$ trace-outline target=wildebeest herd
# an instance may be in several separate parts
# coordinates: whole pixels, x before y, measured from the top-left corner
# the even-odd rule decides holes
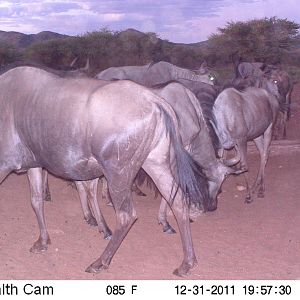
[[[268,156],[270,143],[276,127],[284,134],[290,109],[291,80],[286,72],[273,66],[257,63],[241,63],[236,69],[236,74],[231,83],[222,86],[216,85],[215,75],[205,64],[196,70],[183,69],[166,62],[160,62],[142,66],[132,66],[108,69],[88,79],[83,70],[68,73],[29,66],[16,67],[2,73],[0,80],[0,152],[0,183],[11,172],[27,172],[30,184],[31,202],[39,224],[40,236],[31,248],[32,252],[37,253],[47,250],[50,240],[44,217],[44,200],[50,197],[47,181],[47,171],[61,178],[74,181],[78,190],[85,218],[90,223],[97,223],[100,230],[109,241],[101,256],[87,268],[86,272],[97,273],[107,268],[126,235],[137,218],[132,199],[132,190],[149,176],[162,197],[158,218],[165,232],[175,232],[167,220],[167,208],[170,207],[176,219],[183,247],[184,260],[174,273],[180,276],[187,275],[197,262],[193,246],[190,225],[191,215],[217,209],[217,194],[225,178],[231,174],[245,174],[247,189],[246,202],[251,202],[256,192],[258,197],[264,197],[264,171]],[[113,234],[107,225],[97,203],[97,187],[99,179],[104,179],[107,186],[106,196],[114,208],[116,216],[116,225]],[[248,185],[246,147],[249,140],[254,140],[260,154],[261,162],[256,181],[252,186]],[[225,150],[235,148],[235,156],[228,158]]]

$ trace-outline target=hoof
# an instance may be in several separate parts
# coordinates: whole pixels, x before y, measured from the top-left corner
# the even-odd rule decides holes
[[[252,201],[253,203],[253,200],[248,194],[245,199],[245,203],[250,204]]]
[[[39,241],[35,242],[33,246],[30,248],[30,252],[36,254],[42,253],[46,251],[48,248],[49,243],[50,245],[50,241],[47,242],[47,244],[43,244]]]
[[[85,272],[90,273],[96,274],[101,272],[102,271],[108,268],[108,266],[103,266],[105,265],[101,264],[98,266],[98,264],[94,263],[90,265],[85,271]]]
[[[168,227],[163,229],[163,232],[169,234],[174,234],[177,232],[169,225]]]
[[[173,274],[180,277],[185,277],[189,275],[190,273],[190,271],[196,264],[197,263],[193,264],[193,266],[187,265],[189,264],[184,264],[182,265],[178,268],[173,271]]]
[[[209,205],[207,209],[208,212],[212,212],[216,210],[217,210],[217,204],[211,204],[213,205]]]
[[[136,194],[139,196],[144,197],[148,196],[145,194],[146,193],[140,192]]]
[[[46,193],[43,197],[43,200],[46,201],[52,201],[51,196],[51,194],[50,193]]]
[[[182,273],[179,269],[175,269],[173,272],[173,274],[179,277],[187,277],[188,276],[190,272],[184,273]]]
[[[96,268],[92,266],[89,266],[85,271],[85,272],[90,273],[96,274],[101,272],[101,269]]]
[[[260,198],[264,198],[264,192],[262,191],[260,191],[257,193],[257,197]]]
[[[158,224],[163,226],[163,232],[169,234],[175,234],[176,232],[172,227],[167,221],[161,222],[163,221],[159,221]]]
[[[37,254],[45,252],[48,248],[48,246],[46,245],[41,245],[37,247],[35,246],[31,247],[30,250],[31,253]]]
[[[112,236],[113,235],[104,235],[104,239],[107,240],[111,240]]]
[[[108,229],[105,233],[104,231],[104,239],[106,240],[110,240],[112,236],[112,232]]]
[[[96,219],[92,216],[88,218],[85,218],[85,222],[86,221],[88,225],[93,226],[98,226]]]

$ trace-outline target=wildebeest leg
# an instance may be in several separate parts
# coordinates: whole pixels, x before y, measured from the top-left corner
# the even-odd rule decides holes
[[[286,139],[287,133],[287,123],[291,116],[291,95],[293,88],[291,87],[288,92],[286,96],[286,102],[288,106],[287,109],[288,110],[284,112],[284,124],[283,139]]]
[[[80,201],[82,208],[84,216],[85,221],[90,225],[92,226],[96,226],[98,225],[96,220],[93,215],[90,209],[88,202],[88,194],[86,190],[85,183],[84,181],[75,181],[75,184],[79,195]]]
[[[255,183],[252,190],[256,190],[258,187],[258,192],[257,196],[260,198],[264,197],[265,189],[264,176],[265,178],[265,167],[268,159],[271,140],[272,138],[272,123],[267,129],[263,135],[254,140],[255,143],[259,151],[261,160],[260,161],[260,166],[258,174]]]
[[[76,186],[79,192],[81,203],[86,221],[90,224],[89,221],[95,222],[99,229],[99,232],[103,232],[105,240],[111,238],[111,231],[107,225],[105,220],[100,210],[99,205],[97,199],[97,195],[98,177],[97,179],[86,181],[76,181]],[[92,210],[94,213],[95,218],[94,218],[89,206],[90,203]]]
[[[163,198],[162,197],[161,202],[158,215],[158,223],[163,226],[163,232],[170,234],[176,233],[176,232],[172,227],[167,220],[167,210],[169,206],[167,201]]]
[[[186,201],[182,199],[181,194],[182,193],[178,193],[175,198],[172,206],[172,210],[176,219],[181,237],[182,242],[183,246],[184,258],[182,263],[173,273],[178,276],[184,276],[188,275],[190,271],[193,267],[197,265],[197,261],[193,247],[191,231],[190,226],[189,209]]]
[[[101,192],[102,198],[107,200],[106,204],[109,206],[113,206],[109,192],[108,187],[107,181],[104,176],[100,179],[102,182],[102,188]]]
[[[102,182],[102,191],[101,189],[102,197],[103,199],[107,199],[107,205],[109,206],[113,206],[109,193],[109,192],[106,180],[105,177],[101,178]],[[136,193],[139,196],[146,196],[138,187],[136,183],[134,182],[132,186],[132,191]]]
[[[91,180],[86,182],[86,189],[88,192],[88,196],[90,200],[89,203],[90,203],[92,207],[92,211],[93,211],[98,224],[99,231],[104,233],[104,239],[110,239],[112,233],[111,231],[107,225],[105,220],[100,210],[98,201],[97,200],[97,195],[98,177],[97,179]]]
[[[48,233],[46,227],[44,216],[44,212],[43,189],[42,168],[30,168],[27,173],[29,181],[30,186],[31,198],[31,203],[34,211],[36,215],[40,231],[40,235],[38,239],[31,248],[30,251],[34,253],[39,253],[47,250],[48,244],[50,244],[50,238]]]
[[[108,189],[107,182],[104,176],[101,180],[102,180],[102,197],[103,199],[107,199],[107,205],[112,206],[112,203],[110,198]],[[146,196],[146,194],[141,191],[138,187],[136,183],[134,182],[132,186],[132,191],[134,192],[139,196]]]
[[[282,138],[285,139],[286,139],[287,133],[287,126],[288,116],[288,112],[284,112],[283,115],[283,131]]]
[[[167,201],[162,197],[158,215],[158,223],[163,226],[163,232],[167,233],[168,234],[172,234],[176,233],[175,229],[170,225],[167,219],[167,215],[168,207],[170,207]],[[191,223],[203,213],[201,212],[197,206],[192,204],[192,205],[189,206],[189,215],[190,221]]]
[[[254,183],[252,189],[252,191],[254,194],[261,185],[262,183],[263,162],[264,150],[264,140],[263,135],[262,135],[255,139],[254,138],[254,142],[259,152],[260,158],[260,164],[256,179]]]
[[[243,174],[246,186],[246,196],[245,201],[246,203],[250,203],[253,201],[252,196],[251,188],[249,182],[248,166],[247,159],[247,141],[245,140],[238,140],[236,143],[235,149],[240,157],[240,171],[245,173]]]
[[[276,119],[274,126],[273,135],[273,139],[276,140],[282,139],[284,135],[285,127],[285,121],[286,123],[285,117],[286,113],[284,112],[279,112]]]
[[[185,200],[183,200],[181,190],[178,191],[171,207],[177,222],[181,238],[183,249],[184,254],[184,258],[182,263],[179,268],[174,271],[174,275],[183,276],[187,275],[192,268],[197,264],[197,262],[193,246],[191,233],[190,226],[189,213],[189,209],[187,204]],[[170,197],[172,190],[173,183],[173,179],[172,174],[170,170],[167,166],[163,166],[163,164],[155,165],[154,166],[153,162],[150,164],[146,163],[143,167],[145,171],[149,174],[152,179],[162,195],[170,203],[171,200]]]
[[[107,269],[115,253],[131,227],[137,218],[136,213],[133,206],[132,200],[131,189],[131,185],[124,187],[120,185],[114,186],[108,182],[109,189],[111,198],[112,199],[116,214],[116,227],[111,239],[100,257],[86,269],[86,272],[93,273],[98,273],[103,269]],[[114,182],[121,182],[122,179],[118,178],[119,179],[114,179]]]
[[[49,188],[48,179],[48,174],[47,170],[43,170],[43,200],[46,201],[51,201],[51,196]]]
[[[163,226],[163,232],[165,232],[169,234],[176,233],[176,232],[167,221],[167,213],[168,203],[164,200],[166,199],[162,198],[160,207],[158,215],[158,220],[159,224]],[[109,195],[106,178],[104,176],[102,179],[102,197],[106,198],[110,198]],[[146,196],[145,194],[141,192],[135,183],[133,183],[132,187],[132,191],[135,191],[136,193],[136,189],[142,193],[142,196]],[[111,201],[106,204],[111,205],[112,205]]]

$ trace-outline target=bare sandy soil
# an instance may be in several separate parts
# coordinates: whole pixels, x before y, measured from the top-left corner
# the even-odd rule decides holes
[[[88,226],[84,221],[77,193],[66,181],[50,176],[50,187],[53,201],[45,204],[46,219],[52,243],[44,254],[30,254],[29,249],[38,236],[38,226],[29,199],[29,189],[26,175],[11,174],[1,185],[0,210],[0,279],[178,279],[171,273],[182,261],[182,250],[179,234],[169,235],[162,233],[162,229],[158,226],[156,218],[160,200],[154,198],[154,194],[145,187],[142,189],[147,193],[147,197],[134,196],[134,203],[139,217],[116,254],[109,269],[100,274],[89,274],[84,272],[85,268],[100,255],[107,243],[99,234],[96,228]],[[266,198],[256,200],[250,204],[244,204],[245,192],[237,190],[237,185],[243,184],[243,177],[230,177],[224,184],[219,199],[218,209],[214,212],[203,215],[195,222],[191,224],[195,249],[199,265],[193,269],[189,279],[300,279],[300,193],[299,189],[300,179],[300,147],[287,146],[279,148],[273,147],[266,171]],[[293,95],[293,112],[288,129],[288,139],[300,142],[300,85],[296,85]],[[103,212],[111,228],[114,228],[114,213],[112,208],[101,203]],[[251,173],[254,178],[258,165],[258,153],[255,151],[249,155]],[[171,223],[177,228],[174,219],[170,217]]]

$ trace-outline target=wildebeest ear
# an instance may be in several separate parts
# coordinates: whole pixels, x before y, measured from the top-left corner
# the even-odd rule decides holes
[[[239,64],[237,68],[239,75],[244,79],[248,77],[253,74],[253,67],[251,63],[243,62]]]

